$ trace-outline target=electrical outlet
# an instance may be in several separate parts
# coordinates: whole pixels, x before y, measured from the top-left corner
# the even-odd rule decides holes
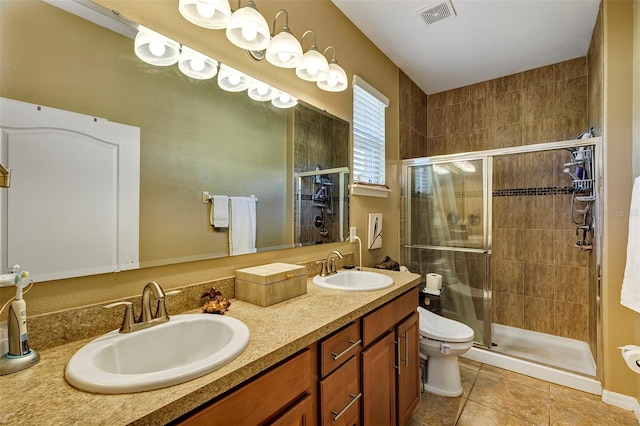
[[[349,242],[353,243],[357,241],[355,238],[357,236],[356,231],[356,227],[350,227],[349,240]]]

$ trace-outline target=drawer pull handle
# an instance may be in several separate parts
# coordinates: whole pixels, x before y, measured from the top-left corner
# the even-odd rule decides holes
[[[352,344],[347,348],[338,354],[337,354],[333,352],[331,354],[334,361],[338,360],[341,357],[360,344],[363,340],[359,339],[356,341],[351,340],[348,342]]]
[[[336,422],[353,404],[361,398],[362,394],[363,393],[358,393],[357,395],[349,394],[352,399],[340,412],[336,413],[336,412],[332,410],[331,412],[334,416],[333,418],[333,422]]]
[[[289,280],[295,278],[296,275],[292,273],[286,273],[285,276],[286,279]]]

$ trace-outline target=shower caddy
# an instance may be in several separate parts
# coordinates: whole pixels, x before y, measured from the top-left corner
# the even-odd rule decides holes
[[[572,221],[577,225],[576,230],[576,236],[581,237],[574,245],[582,251],[592,250],[593,246],[592,239],[594,235],[594,221],[592,213],[593,209],[592,204],[596,198],[595,187],[594,160],[594,146],[585,146],[572,149],[570,155],[570,162],[564,164],[564,168],[563,172],[572,177],[572,192],[571,213]]]

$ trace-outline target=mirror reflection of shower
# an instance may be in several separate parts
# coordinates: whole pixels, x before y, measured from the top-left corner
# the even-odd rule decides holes
[[[348,227],[348,195],[347,189],[349,169],[345,167],[328,169],[322,169],[321,165],[316,165],[315,170],[296,173],[295,240],[297,246],[320,244],[336,241],[343,241]]]

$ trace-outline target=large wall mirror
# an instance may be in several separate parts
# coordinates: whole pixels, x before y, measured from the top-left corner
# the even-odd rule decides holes
[[[183,75],[176,67],[153,67],[139,60],[133,53],[133,40],[41,1],[30,0],[18,2],[0,2],[1,38],[0,93],[2,97],[88,115],[140,128],[139,267],[145,267],[230,256],[228,230],[210,225],[211,203],[203,202],[203,193],[256,197],[256,252],[344,240],[348,227],[348,153],[349,123],[302,102],[290,109],[279,109],[266,102],[253,101],[245,93],[231,93],[220,89],[215,80],[194,80]],[[34,193],[34,208],[47,211]],[[2,254],[3,266],[10,262],[11,252]],[[22,265],[27,269],[37,271],[38,265]],[[12,189],[0,189],[5,199]]]

